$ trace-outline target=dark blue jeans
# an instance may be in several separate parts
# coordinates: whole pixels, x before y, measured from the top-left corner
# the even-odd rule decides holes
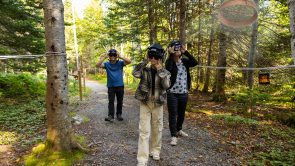
[[[124,86],[119,86],[121,87],[109,87],[108,90],[108,101],[109,99],[108,108],[108,116],[112,116],[114,119],[114,102],[116,96],[117,102],[117,110],[116,114],[117,116],[122,114],[123,99],[124,93]]]
[[[184,120],[185,116],[185,112],[187,104],[188,99],[188,95],[187,93],[183,94],[169,93],[168,91],[167,96],[167,103],[169,115],[169,124],[170,132],[172,137],[176,137],[177,132],[181,130]]]

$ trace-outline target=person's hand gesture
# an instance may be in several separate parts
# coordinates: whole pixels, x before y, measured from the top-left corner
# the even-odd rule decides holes
[[[122,56],[120,52],[117,52],[117,55],[119,59],[122,59]]]
[[[155,67],[158,71],[159,70],[163,68],[162,64],[162,60],[160,58],[155,65]]]
[[[101,59],[105,59],[108,58],[108,57],[107,53],[103,53],[100,57]]]
[[[170,53],[173,54],[174,52],[174,46],[170,47],[169,45],[168,50],[169,55]]]
[[[181,45],[180,51],[182,52],[180,53],[185,53],[186,49],[184,45]]]

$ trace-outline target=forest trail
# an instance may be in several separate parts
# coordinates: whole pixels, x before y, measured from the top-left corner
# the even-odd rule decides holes
[[[91,81],[87,80],[86,86],[92,89],[92,92],[88,98],[81,102],[79,106],[74,111],[80,116],[88,118],[91,121],[74,126],[75,132],[86,137],[88,142],[87,143],[91,150],[82,161],[75,163],[75,165],[92,165],[115,166],[135,166],[136,162],[138,135],[139,111],[139,103],[134,97],[133,93],[125,89],[124,103],[123,108],[123,115],[124,121],[118,121],[116,120],[112,123],[103,121],[107,114],[108,105],[107,90],[106,86],[95,81]],[[168,118],[167,110],[164,111],[164,124],[161,155],[160,153],[161,161],[155,161],[150,158],[148,166],[152,166],[161,165],[166,166],[201,165],[199,166],[241,165],[240,161],[228,151],[226,145],[218,142],[208,131],[193,124],[190,120],[186,119],[184,126],[184,130],[189,134],[189,138],[180,138],[177,146],[172,147],[169,143],[170,139],[170,134],[168,124]]]

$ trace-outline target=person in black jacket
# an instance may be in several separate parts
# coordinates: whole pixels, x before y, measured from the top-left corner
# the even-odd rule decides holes
[[[169,125],[171,136],[171,140],[170,144],[174,146],[177,145],[177,136],[182,136],[186,137],[189,135],[182,130],[182,125],[183,125],[188,98],[188,92],[190,88],[191,84],[191,79],[189,69],[197,65],[197,61],[185,48],[179,41],[175,40],[169,44],[168,49],[169,56],[165,63],[165,67],[171,74],[170,80],[172,85],[167,89],[167,103],[169,115]]]

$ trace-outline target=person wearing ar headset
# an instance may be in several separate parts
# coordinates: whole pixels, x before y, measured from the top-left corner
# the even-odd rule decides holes
[[[190,90],[191,82],[190,72],[190,68],[196,66],[198,63],[196,59],[192,56],[178,40],[174,40],[168,45],[168,50],[169,56],[165,63],[165,67],[171,74],[170,81],[171,79],[171,86],[167,90],[167,101],[168,111],[169,127],[171,136],[171,140],[170,144],[173,146],[177,145],[177,137],[181,136],[186,137],[189,135],[182,130],[182,126],[184,121],[186,108],[188,99],[188,91]]]
[[[131,60],[125,57],[121,56],[121,55],[118,51],[114,49],[110,49],[107,54],[103,54],[96,65],[98,67],[106,69],[107,75],[108,98],[109,101],[108,106],[108,115],[105,119],[105,121],[113,122],[114,118],[114,114],[115,114],[114,108],[114,104],[115,96],[117,99],[117,109],[116,114],[118,122],[119,121],[123,121],[122,115],[122,111],[124,92],[123,71],[123,67],[131,63]],[[108,58],[110,60],[106,62],[103,61]],[[123,60],[118,60],[121,59]]]
[[[136,65],[133,71],[133,76],[140,79],[140,82],[136,90],[135,94],[135,98],[140,101],[139,135],[138,148],[137,159],[138,163],[137,166],[146,166],[148,162],[149,155],[155,160],[160,160],[160,155],[162,138],[163,120],[163,105],[166,98],[166,90],[170,85],[170,73],[164,68],[162,63],[164,59],[164,50],[160,44],[153,44],[148,47],[147,58],[140,63]]]

